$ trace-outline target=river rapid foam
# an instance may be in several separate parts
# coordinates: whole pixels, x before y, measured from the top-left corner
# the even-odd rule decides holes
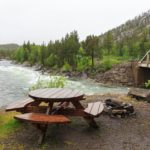
[[[0,107],[2,107],[8,105],[8,104],[18,100],[23,100],[27,95],[29,87],[30,87],[35,83],[36,83],[39,78],[43,80],[47,80],[50,78],[49,75],[43,75],[39,72],[32,69],[33,68],[24,67],[20,65],[14,64],[10,61],[6,60],[1,60],[0,63]],[[100,85],[95,83],[90,80],[72,80],[68,78],[67,79],[67,83],[65,87],[77,89],[83,92],[88,95],[90,94],[101,93],[101,94],[108,93],[126,93],[128,92],[128,88],[122,87],[108,87]]]

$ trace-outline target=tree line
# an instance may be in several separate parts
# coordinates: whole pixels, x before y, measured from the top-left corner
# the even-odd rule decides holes
[[[65,71],[69,71],[73,70],[82,71],[87,69],[94,68],[94,60],[97,54],[99,54],[97,58],[100,57],[99,40],[98,36],[88,36],[85,41],[80,42],[79,39],[77,31],[74,31],[68,34],[60,40],[52,41],[50,41],[47,45],[43,43],[42,45],[31,44],[28,40],[28,42],[23,44],[23,46],[19,47],[12,56],[12,58],[19,62],[23,63],[23,62],[27,61],[32,65],[36,64],[40,64],[45,67],[58,68],[60,68]]]
[[[79,42],[79,37],[77,31],[74,31],[66,35],[66,36],[59,40],[54,41],[50,41],[47,45],[43,43],[42,45],[38,45],[29,42],[25,43],[20,47],[13,53],[12,58],[17,61],[22,63],[28,61],[32,65],[39,64],[45,67],[56,69],[62,69],[62,71],[83,71],[96,69],[97,67],[107,69],[109,69],[109,65],[113,64],[112,57],[116,60],[123,60],[138,59],[144,55],[146,51],[150,48],[149,30],[144,30],[143,34],[140,38],[136,38],[136,36],[129,37],[122,40],[115,40],[111,32],[107,32],[103,37],[99,36],[91,35],[87,36],[85,40]],[[114,61],[117,62],[119,61]]]

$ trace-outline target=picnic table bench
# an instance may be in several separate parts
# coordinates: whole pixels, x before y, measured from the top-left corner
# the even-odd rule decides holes
[[[149,89],[137,88],[131,88],[128,93],[128,95],[129,95],[138,99],[142,99],[147,101],[150,102],[150,90]]]
[[[70,121],[68,118],[62,115],[50,115],[38,113],[25,113],[27,114],[16,115],[14,118],[18,120],[25,121],[38,124],[45,124],[60,123],[69,123]]]
[[[83,111],[95,117],[97,117],[101,114],[104,109],[104,104],[101,102],[95,102],[91,103],[88,103],[88,107]]]
[[[20,112],[23,112],[21,113],[26,112],[26,108],[30,105],[35,103],[35,102],[32,98],[28,98],[20,101],[15,102],[11,104],[6,107],[6,111],[12,111],[14,110]]]
[[[28,122],[32,123],[40,132],[40,136],[38,142],[38,144],[41,144],[43,141],[45,137],[46,131],[48,126],[46,125],[51,124],[65,124],[70,123],[70,122],[69,118],[66,117],[62,115],[51,115],[36,113],[27,113],[23,114],[14,116],[14,118],[21,121]]]

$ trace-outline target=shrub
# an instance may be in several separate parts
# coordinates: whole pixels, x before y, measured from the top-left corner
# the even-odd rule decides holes
[[[104,68],[104,70],[108,70],[112,68],[113,65],[121,63],[119,62],[121,61],[116,58],[114,58],[110,56],[105,56],[107,57],[104,57],[100,64],[100,68]]]
[[[45,61],[46,62],[44,62],[46,66],[51,67],[55,66],[57,59],[57,57],[56,56],[51,54]]]
[[[64,77],[60,76],[56,76],[54,77],[49,77],[49,79],[47,80],[43,80],[39,78],[37,82],[29,88],[29,90],[33,90],[41,88],[63,88],[64,87],[66,83],[66,79]]]
[[[66,61],[62,68],[62,72],[63,71],[67,72],[72,70],[72,67],[70,65],[70,63],[69,65]]]
[[[149,89],[150,89],[150,80],[149,80],[145,83],[145,87]]]
[[[81,57],[79,61],[78,59],[77,66],[77,71],[81,71],[80,72],[87,70],[89,67],[90,69],[91,63],[91,59],[88,57],[82,57],[82,59]]]

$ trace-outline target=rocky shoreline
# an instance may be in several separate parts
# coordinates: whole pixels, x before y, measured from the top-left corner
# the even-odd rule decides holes
[[[27,62],[26,62],[22,64],[22,66],[27,67],[32,67],[34,70],[39,71],[43,74],[57,75],[61,75],[66,76],[70,78],[86,79],[90,79],[98,83],[103,84],[109,86],[127,86],[131,87],[134,86],[134,77],[132,67],[132,63],[130,62],[128,62],[120,64],[113,66],[113,68],[105,72],[96,72],[96,71],[92,73],[90,72],[78,72],[76,71],[66,72],[58,70],[51,69],[42,67],[43,66],[37,65],[32,66]]]
[[[128,63],[124,63],[117,65],[116,65],[111,69],[105,72],[106,73],[96,74],[95,78],[96,82],[101,82],[105,84],[111,85],[124,86],[134,86],[134,77],[133,73],[132,66],[131,62],[126,62]]]

